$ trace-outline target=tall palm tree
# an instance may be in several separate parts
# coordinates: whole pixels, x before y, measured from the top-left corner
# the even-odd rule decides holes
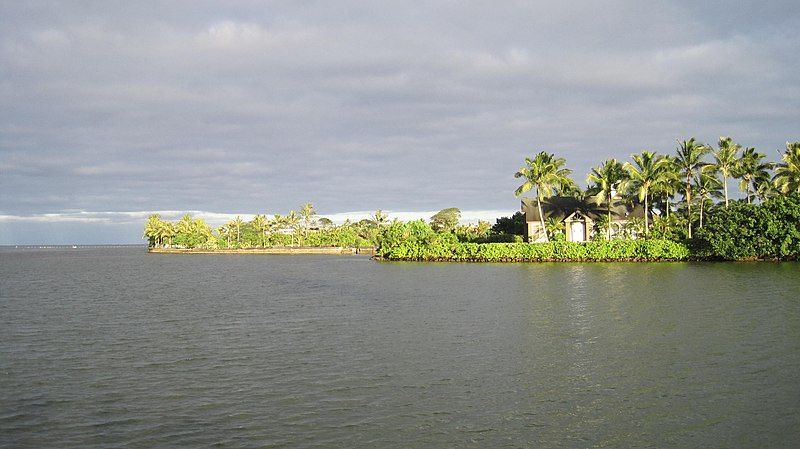
[[[662,158],[664,162],[661,168],[660,175],[654,183],[652,187],[654,194],[661,198],[664,205],[665,218],[669,218],[671,211],[670,199],[678,192],[682,185],[680,177],[680,169],[674,157],[665,154]]]
[[[741,148],[739,144],[734,143],[730,137],[720,137],[717,151],[713,154],[714,158],[714,162],[713,166],[715,170],[722,174],[723,182],[725,205],[726,209],[729,204],[729,200],[727,180],[733,176],[737,162],[738,153]]]
[[[301,208],[299,213],[303,223],[303,232],[305,236],[312,225],[313,218],[316,214],[314,207],[311,203],[305,203]]]
[[[148,246],[155,247],[160,246],[162,242],[161,241],[160,229],[163,227],[161,218],[159,214],[151,214],[148,219],[145,225],[144,232],[142,238],[148,238]]]
[[[630,187],[635,191],[639,201],[644,201],[645,213],[645,235],[649,234],[649,198],[653,190],[662,179],[664,170],[669,161],[667,158],[657,156],[655,152],[643,150],[641,154],[631,155],[635,165],[627,161],[623,166],[630,180]]]
[[[607,240],[611,240],[611,216],[612,200],[616,193],[625,190],[628,179],[627,174],[620,162],[615,159],[605,160],[599,167],[592,169],[587,178],[587,182],[595,184],[593,190],[597,192],[594,196],[595,202],[598,206],[604,201],[606,201],[607,216],[608,220],[607,227]]]
[[[181,235],[188,236],[193,233],[194,223],[191,214],[187,213],[186,212],[176,224],[176,233]]]
[[[266,234],[269,229],[270,225],[268,218],[264,215],[255,215],[251,223],[256,230],[261,234],[261,244],[262,248],[266,246]]]
[[[557,191],[568,190],[575,183],[569,176],[573,171],[564,167],[566,161],[562,158],[557,158],[552,154],[542,151],[533,158],[525,158],[525,166],[519,169],[515,174],[515,178],[524,178],[525,182],[515,190],[515,195],[519,197],[523,193],[535,188],[536,192],[537,206],[541,223],[541,229],[544,234],[545,240],[549,241],[546,231],[545,220],[542,209],[541,203],[544,198],[554,195]]]
[[[778,192],[773,183],[771,171],[775,168],[775,163],[769,162],[761,165],[763,166],[759,171],[753,182],[753,186],[755,194],[762,203],[771,197],[775,196]]]
[[[752,147],[748,147],[743,151],[742,156],[738,161],[735,170],[736,177],[740,179],[739,186],[741,190],[745,191],[748,203],[752,203],[751,189],[757,182],[759,177],[763,178],[765,174],[770,168],[770,164],[761,162],[767,155],[758,152]]]
[[[699,228],[703,228],[704,211],[704,207],[707,201],[712,198],[720,198],[724,195],[719,191],[723,188],[722,184],[715,174],[701,171],[694,179],[694,186],[697,194],[697,198],[700,208],[700,217]]]
[[[295,234],[297,230],[297,227],[300,221],[300,219],[295,211],[291,210],[284,218],[284,224],[290,227],[293,231],[291,237],[291,245],[294,246],[294,242]]]
[[[231,229],[236,229],[236,236],[237,246],[241,246],[241,227],[244,222],[243,221],[241,217],[237,215],[235,219],[229,222],[229,227],[230,225]]]
[[[167,239],[169,247],[172,247],[172,238],[177,234],[175,224],[171,222],[167,221],[163,221],[160,226],[159,231],[160,238],[163,244],[164,239]]]
[[[786,150],[782,157],[783,162],[777,165],[776,172],[773,181],[774,186],[780,193],[785,194],[796,192],[800,192],[800,142],[794,142],[792,143],[786,142]]]
[[[695,172],[706,165],[702,158],[709,152],[709,148],[701,143],[697,142],[692,137],[688,140],[678,141],[677,156],[676,161],[682,172],[686,180],[685,191],[685,197],[687,206],[688,230],[688,238],[692,239],[691,206],[691,200],[692,180],[695,176]]]

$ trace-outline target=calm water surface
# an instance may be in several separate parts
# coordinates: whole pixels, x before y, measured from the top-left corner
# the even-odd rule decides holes
[[[0,447],[580,447],[797,447],[800,437],[800,263],[663,264],[443,264],[379,263],[357,256],[150,255],[140,248],[116,249],[0,250]]]

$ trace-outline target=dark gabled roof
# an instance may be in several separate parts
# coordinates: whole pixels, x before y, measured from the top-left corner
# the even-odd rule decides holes
[[[593,197],[581,198],[557,196],[542,199],[542,211],[546,219],[551,218],[561,221],[578,210],[589,219],[596,220],[606,215],[607,209],[605,201],[597,204]],[[613,198],[611,208],[612,220],[624,220],[636,217],[644,218],[644,207],[637,203],[632,206],[625,203],[621,197]],[[522,211],[525,215],[527,221],[540,221],[536,198],[522,198]]]

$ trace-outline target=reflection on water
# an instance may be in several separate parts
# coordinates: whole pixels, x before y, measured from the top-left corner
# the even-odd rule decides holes
[[[362,257],[210,256],[148,255],[138,249],[0,251],[0,446],[46,447],[185,446],[288,447],[793,447],[800,436],[800,281],[797,264],[446,264],[378,263]]]

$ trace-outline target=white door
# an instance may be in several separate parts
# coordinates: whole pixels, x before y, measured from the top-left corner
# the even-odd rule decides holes
[[[571,225],[571,233],[572,241],[581,242],[585,241],[585,224],[582,222],[572,222]]]

